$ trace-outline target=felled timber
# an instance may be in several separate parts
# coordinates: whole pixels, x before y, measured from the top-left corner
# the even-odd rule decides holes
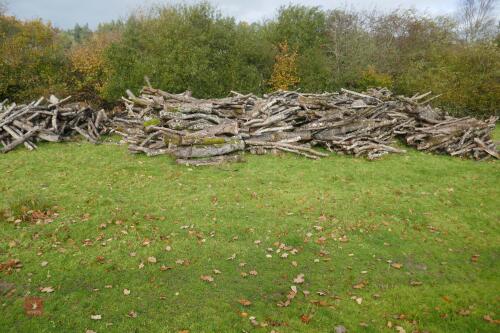
[[[481,160],[500,157],[491,137],[497,118],[481,120],[468,117],[462,118],[450,117],[439,109],[430,106],[429,102],[434,99],[430,92],[410,97],[394,96],[388,89],[371,89],[362,93],[344,89],[338,92],[319,94],[305,94],[293,91],[277,91],[260,98],[254,95],[231,92],[231,96],[225,98],[204,100],[193,98],[191,93],[173,94],[147,86],[136,96],[128,91],[123,114],[114,120],[126,129],[120,132],[132,152],[144,152],[150,156],[164,153],[176,156],[181,164],[206,165],[199,158],[207,159],[207,165],[231,160],[226,156],[245,150],[257,154],[280,151],[291,152],[314,160],[328,155],[313,148],[322,147],[328,151],[373,159],[392,153],[405,153],[404,149],[394,146],[394,142],[398,139],[419,150]]]
[[[43,141],[54,142],[59,142],[68,140],[78,134],[84,137],[89,141],[93,143],[98,143],[101,135],[107,132],[108,118],[104,110],[96,111],[81,103],[68,103],[71,97],[67,97],[60,100],[54,96],[50,96],[48,99],[42,98],[29,104],[16,105],[18,104],[5,105],[3,102],[0,106],[0,134],[1,152],[6,153],[14,149],[20,145],[24,145],[27,149],[32,150],[37,148],[36,143]]]

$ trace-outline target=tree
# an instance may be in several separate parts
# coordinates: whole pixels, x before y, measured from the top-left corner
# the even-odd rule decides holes
[[[462,0],[458,17],[461,27],[461,31],[465,41],[470,43],[494,37],[495,31],[496,20],[494,16],[494,12],[499,0]]]
[[[300,82],[297,72],[297,51],[290,52],[287,41],[279,44],[279,53],[276,57],[275,63],[273,68],[273,72],[271,77],[270,84],[273,90],[287,90],[293,87]]]

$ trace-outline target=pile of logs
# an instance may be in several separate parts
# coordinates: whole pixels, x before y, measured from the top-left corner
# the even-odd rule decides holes
[[[149,86],[144,88],[139,97],[127,90],[127,97],[122,98],[125,108],[108,119],[104,110],[96,111],[83,103],[68,103],[70,97],[60,100],[53,96],[48,99],[43,98],[26,105],[0,103],[0,151],[5,153],[22,144],[32,151],[40,141],[61,142],[79,134],[92,143],[97,143],[103,133],[113,132],[121,135],[132,153],[144,153],[150,156],[169,154],[176,157],[178,163],[193,165],[208,165],[241,160],[239,152],[246,151],[257,155],[281,151],[295,153],[315,160],[327,156],[326,151],[375,159],[390,153],[406,152],[394,143],[397,138],[419,150],[481,160],[499,157],[498,151],[490,136],[498,117],[482,120],[468,117],[454,118],[429,105],[433,97],[428,93],[411,97],[395,96],[387,89],[371,89],[364,93],[360,93],[344,89],[337,93],[310,94],[288,91],[279,91],[262,97],[234,92],[227,98],[203,100],[192,97],[190,93],[172,94]],[[324,147],[321,152],[313,147]]]
[[[24,145],[27,149],[32,150],[37,148],[36,143],[43,141],[56,142],[67,141],[76,134],[80,134],[92,143],[97,143],[101,135],[107,130],[105,124],[108,120],[104,110],[96,111],[85,105],[78,103],[68,103],[70,97],[60,100],[53,95],[47,100],[43,97],[38,100],[26,105],[15,105],[17,104],[6,105],[6,102],[0,103],[0,142],[2,147],[0,151],[6,153],[12,150],[19,145]]]
[[[204,100],[193,98],[190,93],[172,94],[148,86],[144,88],[139,97],[127,90],[127,97],[122,98],[125,106],[124,112],[115,116],[113,120],[113,131],[123,136],[132,153],[144,153],[150,156],[169,154],[176,156],[178,163],[194,165],[218,164],[227,161],[236,161],[240,158],[237,152],[246,151],[257,154],[280,151],[291,152],[315,159],[328,155],[312,148],[316,146],[323,147],[329,151],[374,159],[389,153],[405,153],[403,149],[393,146],[395,139],[400,138],[409,145],[420,150],[482,160],[499,157],[495,144],[491,141],[490,134],[498,118],[493,117],[484,121],[471,118],[453,118],[428,104],[434,98],[428,93],[411,97],[395,96],[386,89],[371,89],[363,94],[343,89],[338,93],[308,94],[290,91],[279,91],[260,98],[251,94],[245,95],[234,92],[227,98]]]

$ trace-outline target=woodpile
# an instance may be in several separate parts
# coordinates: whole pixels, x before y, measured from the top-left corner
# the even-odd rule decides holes
[[[60,100],[53,95],[47,100],[42,97],[37,101],[23,105],[0,103],[0,142],[2,146],[1,152],[6,153],[23,144],[27,149],[32,150],[37,148],[37,143],[42,141],[55,142],[67,141],[75,135],[80,134],[92,143],[97,143],[100,137],[106,130],[107,115],[104,110],[96,111],[85,105],[78,103],[68,103],[70,97],[65,98]]]
[[[499,157],[495,144],[491,140],[490,135],[498,118],[480,120],[468,117],[454,118],[429,105],[433,97],[428,93],[411,97],[395,96],[386,89],[371,89],[363,94],[343,89],[338,93],[310,94],[288,91],[279,91],[260,98],[251,94],[244,95],[234,92],[228,98],[204,100],[193,98],[190,93],[173,94],[147,86],[138,97],[129,91],[124,99],[125,111],[113,118],[113,131],[123,136],[132,153],[144,153],[150,156],[170,154],[176,157],[179,164],[206,165],[239,160],[238,152],[247,151],[256,154],[280,151],[295,153],[315,160],[328,155],[312,147],[322,147],[329,151],[374,159],[389,153],[404,153],[404,150],[394,145],[396,138],[419,150],[482,160]]]

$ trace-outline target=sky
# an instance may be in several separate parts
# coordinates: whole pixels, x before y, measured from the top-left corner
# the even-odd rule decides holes
[[[196,0],[173,1],[165,0],[41,0],[0,0],[6,2],[9,13],[23,19],[41,18],[45,21],[50,21],[54,26],[65,29],[73,27],[76,23],[81,24],[88,24],[93,29],[100,23],[126,17],[135,9],[141,6],[146,6],[161,3],[196,3]],[[413,8],[433,15],[452,14],[456,9],[459,0],[349,0],[294,0],[213,0],[209,1],[220,9],[223,14],[233,16],[242,21],[254,22],[273,17],[279,7],[290,3],[314,6],[319,6],[325,9],[340,8],[349,8],[370,10],[375,9],[383,11],[399,8]]]

